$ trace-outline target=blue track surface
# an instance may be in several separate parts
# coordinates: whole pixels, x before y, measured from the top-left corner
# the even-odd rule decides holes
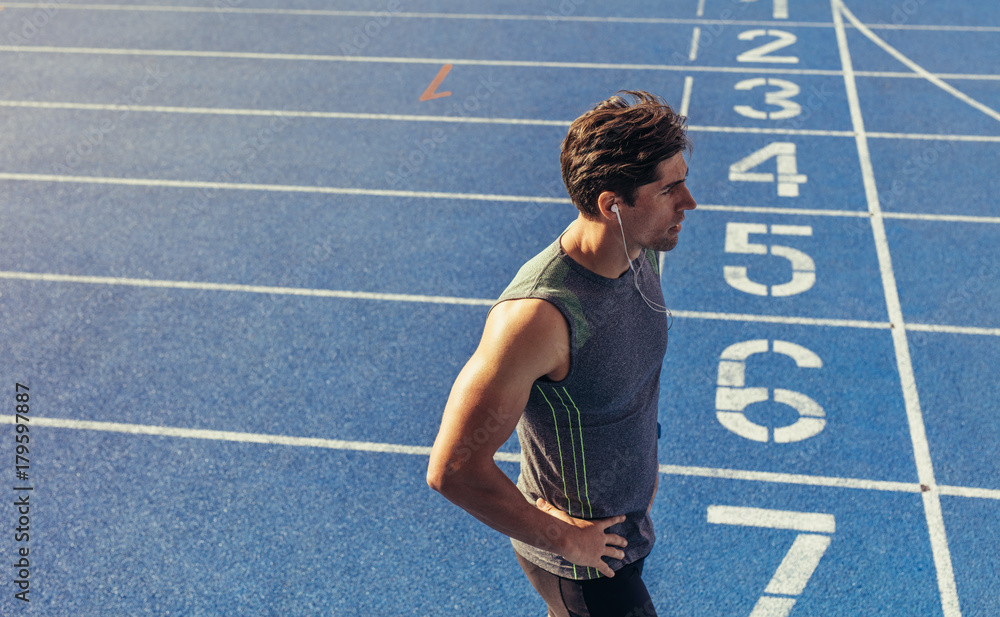
[[[674,318],[661,386],[660,488],[652,510],[659,537],[644,574],[660,615],[731,617],[872,615],[969,617],[1000,615],[1000,385],[1000,214],[996,163],[1000,140],[1000,5],[982,0],[850,2],[842,13],[839,0],[503,1],[149,1],[125,4],[6,3],[0,13],[0,342],[2,519],[0,615],[482,615],[540,617],[546,610],[515,562],[509,542],[425,486],[427,458],[452,381],[477,344],[487,309],[522,263],[546,246],[576,216],[561,184],[557,152],[570,120],[619,89],[649,89],[687,112],[694,148],[688,185],[701,206],[689,214],[677,249],[664,257],[663,288]],[[28,387],[27,433],[17,433],[16,383]],[[516,437],[501,448],[500,468],[516,479]],[[449,69],[432,100],[419,99],[446,64]],[[724,400],[761,394],[736,410]],[[27,573],[29,603],[14,597]],[[32,438],[17,461],[16,436]],[[30,512],[13,505],[28,494]]]

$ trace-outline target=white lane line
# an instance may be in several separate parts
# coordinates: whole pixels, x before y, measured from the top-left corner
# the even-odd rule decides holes
[[[445,199],[502,202],[573,204],[569,198],[540,197],[511,195],[411,191],[287,185],[234,183],[134,178],[117,178],[90,176],[70,176],[50,174],[35,174],[0,172],[0,181],[74,183],[165,188],[291,192],[432,199]],[[737,212],[862,218],[873,216],[867,211],[856,211],[717,205],[698,205],[700,210]],[[910,220],[996,224],[1000,223],[1000,217],[992,217],[961,215],[944,215],[896,212],[881,214],[883,218]]]
[[[855,137],[854,131],[845,130],[788,129],[757,127],[735,127],[700,125],[693,125],[688,127],[689,131],[702,132],[713,132],[743,134],[760,134],[847,137]],[[965,142],[1000,143],[1000,136],[976,135],[941,134],[896,133],[890,132],[874,132],[866,134],[868,138],[952,141]]]
[[[861,320],[852,320],[763,315],[677,310],[672,310],[673,317],[682,318],[742,322],[769,323],[788,325],[802,325],[826,327],[837,327],[861,329],[889,329],[890,325],[886,322],[876,322]]]
[[[925,79],[922,75],[909,72],[881,71],[855,71],[855,77],[867,77],[897,79]],[[1000,81],[1000,75],[992,74],[941,73],[935,73],[934,76],[941,79],[981,81]]]
[[[551,12],[542,15],[520,14],[499,14],[419,12],[359,11],[322,9],[290,9],[226,7],[217,2],[215,7],[199,7],[152,5],[82,4],[5,2],[3,6],[13,8],[43,8],[106,11],[132,11],[256,15],[354,17],[402,19],[444,19],[498,21],[526,21],[604,23],[617,23],[664,25],[705,24],[727,26],[738,25],[772,26],[774,21],[739,21],[728,19],[706,19],[639,17],[558,15]],[[783,26],[830,28],[833,24],[820,22],[785,22]],[[704,8],[704,0],[699,0],[702,13]]]
[[[897,359],[897,364],[920,484],[929,488],[922,495],[943,610],[945,617],[957,617],[961,615],[955,579],[940,502],[940,494],[937,487],[913,369],[903,316],[876,185],[852,63],[842,16],[849,14],[842,0],[831,0],[831,4],[847,94],[868,205],[872,215],[871,221],[889,319],[893,327],[891,331]]]
[[[905,328],[910,331],[914,331],[934,333],[957,334],[961,334],[981,336],[1000,336],[1000,328],[990,328],[976,327],[956,326],[908,323]]]
[[[697,208],[704,211],[763,213],[790,215],[822,216],[852,218],[869,218],[873,215],[868,210],[862,211],[809,209],[772,207],[763,207],[723,205],[699,204]],[[951,222],[981,224],[1000,224],[1000,217],[944,214],[911,213],[903,212],[884,212],[880,215],[885,219],[892,219],[937,222]]]
[[[1000,32],[1000,27],[996,26],[978,26],[956,25],[934,25],[882,24],[868,24],[867,27],[873,30],[899,30],[922,31],[959,32],[981,32],[985,33]]]
[[[275,117],[415,122],[427,122],[568,127],[572,120],[552,120],[517,118],[362,113],[358,112],[330,112],[233,108],[128,105],[114,104],[15,100],[0,100],[0,107],[69,110],[193,114],[262,117]],[[718,132],[722,133],[854,137],[853,131],[835,130],[788,129],[757,127],[734,127],[703,125],[689,125],[688,130],[694,132]],[[871,132],[869,138],[952,141],[967,142],[1000,143],[1000,136]],[[685,101],[689,102],[693,77],[686,76],[681,108],[681,115],[685,115]]]
[[[899,133],[877,132],[872,132],[867,134],[869,138],[895,139],[922,140],[933,140],[948,141],[969,142],[1000,143],[1000,136],[970,135],[948,135]]]
[[[892,219],[917,220],[941,222],[956,222],[973,223],[996,224],[1000,223],[1000,217],[977,216],[965,215],[935,214],[886,212],[882,214],[883,218]]]
[[[688,126],[689,131],[747,134],[797,135],[810,136],[820,136],[853,137],[854,133],[850,131],[795,129],[788,129],[757,127],[735,127],[700,125]]]
[[[217,190],[238,190],[327,194],[394,197],[429,199],[446,199],[503,202],[542,203],[569,204],[571,200],[566,198],[537,197],[508,195],[411,191],[333,187],[218,182],[85,176],[73,176],[46,174],[0,173],[0,180],[40,182],[82,183],[91,184]]]
[[[353,112],[329,112],[232,108],[156,106],[62,102],[25,101],[18,100],[0,100],[0,107],[77,110],[94,111],[109,111],[244,116],[362,120],[419,122],[468,123],[569,127],[572,121],[529,119],[480,117],[361,113]]]
[[[417,64],[545,68],[612,70],[691,71],[714,73],[807,75],[840,77],[843,73],[839,70],[813,69],[794,69],[773,67],[693,66],[689,65],[625,64],[541,61],[491,60],[411,57],[352,56],[313,54],[290,54],[259,52],[240,52],[197,50],[158,50],[131,48],[109,48],[0,45],[0,52],[23,53],[51,53],[75,55],[115,55],[189,58],[204,58],[367,63]],[[931,76],[943,79],[963,79],[1000,80],[1000,76],[971,74],[935,74]],[[868,77],[906,78],[922,78],[922,76],[908,73],[867,71],[856,74]],[[773,26],[773,21],[764,23]]]
[[[786,484],[892,492],[921,493],[921,488],[918,483],[909,483],[806,475],[726,469],[670,465],[660,464],[659,469],[660,473],[670,475],[699,477]]]
[[[192,50],[161,50],[129,48],[109,48],[0,45],[0,52],[73,54],[84,55],[111,55],[240,59],[327,62],[415,64],[512,67],[617,70],[689,71],[737,73],[841,76],[841,71],[835,70],[738,67],[697,67],[676,65],[595,63],[575,62],[458,59],[454,58],[394,57],[354,56],[310,54],[291,54],[256,52],[239,52]]]
[[[679,112],[678,112],[680,116],[687,117],[689,113],[690,102],[693,86],[693,76],[686,76],[683,87],[682,100]],[[687,130],[693,130],[690,126]]]
[[[141,435],[276,445],[384,453],[388,453],[429,456],[432,448],[428,446],[414,446],[385,443],[340,440],[253,433],[172,427],[98,421],[89,421],[32,416],[29,421],[31,426],[85,430]],[[497,453],[495,459],[511,462],[519,462],[520,454],[504,453]],[[16,416],[0,416],[0,424],[15,424]]]
[[[693,28],[691,44],[689,54],[689,60],[693,62],[696,61],[697,57],[699,40],[701,31],[700,27],[695,27]]]
[[[329,9],[291,9],[226,7],[217,2],[215,7],[172,6],[164,5],[75,4],[48,2],[35,3],[21,2],[5,2],[4,7],[34,9],[40,8],[106,11],[201,13],[247,15],[312,16],[385,18],[388,13],[391,18],[410,19],[445,19],[493,21],[602,22],[649,24],[674,24],[678,25],[693,24],[751,26],[774,26],[774,21],[746,21],[717,19],[651,18],[608,16],[582,16],[547,14],[543,15],[407,12],[333,10]],[[1000,32],[1000,27],[989,26],[883,24],[869,25],[872,30],[902,30],[956,32]],[[793,27],[831,28],[835,25],[830,22],[783,22],[782,26]],[[695,17],[704,17],[705,0],[699,0]]]
[[[63,283],[206,291],[230,292],[379,301],[424,303],[490,307],[495,303],[494,299],[346,291],[335,290],[202,282],[191,281],[76,275],[14,271],[0,271],[0,280],[16,280],[36,282]],[[680,318],[721,321],[765,323],[863,329],[890,329],[889,322],[745,314],[676,310],[671,313]],[[907,324],[907,329],[925,332],[990,336],[1000,336],[1000,328],[980,328],[956,326],[920,324]]]
[[[818,209],[810,209],[770,207],[739,206],[698,204],[697,209],[707,211],[735,212],[756,213],[767,213],[789,215],[823,216],[836,217],[859,218],[868,218],[872,215],[867,211],[824,210]]]
[[[160,426],[100,421],[91,421],[33,416],[29,421],[32,426],[109,432],[126,434],[292,446],[368,452],[430,456],[431,446],[419,446],[385,443],[301,437],[280,435]],[[670,465],[660,464],[658,472],[667,475],[686,476],[786,484],[891,492],[921,493],[920,484],[807,475]],[[1000,500],[1000,490],[967,487],[941,486],[942,493],[964,497]],[[498,452],[493,458],[498,461],[514,463],[520,462],[520,453]],[[16,424],[16,415],[0,415],[0,424]]]
[[[939,487],[941,494],[945,495],[963,497],[1000,500],[1000,490],[970,487],[942,486]]]
[[[0,279],[104,285],[208,291],[216,291],[345,299],[444,304],[475,306],[492,306],[496,300],[439,296],[359,292],[317,289],[180,281],[115,277],[68,275],[61,274],[0,271]]]
[[[841,1],[840,6],[844,16],[866,37],[913,71],[946,92],[994,119],[1000,121],[1000,112],[976,100],[955,88],[922,67],[877,36],[853,15]]]

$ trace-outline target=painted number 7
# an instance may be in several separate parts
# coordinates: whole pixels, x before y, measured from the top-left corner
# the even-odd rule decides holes
[[[796,596],[801,595],[831,542],[830,534],[835,533],[835,518],[832,514],[796,512],[742,507],[712,505],[708,507],[707,520],[712,524],[756,527],[795,531],[799,532],[789,550],[751,613],[749,617],[787,617],[796,603]]]

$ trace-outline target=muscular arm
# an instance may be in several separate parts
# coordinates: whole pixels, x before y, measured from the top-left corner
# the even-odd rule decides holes
[[[544,375],[558,380],[565,376],[569,366],[569,330],[564,318],[554,306],[542,300],[518,300],[501,303],[490,312],[479,347],[459,375],[452,389],[432,451],[427,476],[428,485],[493,529],[525,543],[557,553],[573,563],[598,568],[606,577],[614,574],[601,556],[623,557],[623,552],[614,547],[626,545],[622,536],[604,533],[606,528],[625,519],[620,517],[591,521],[575,519],[540,500],[536,505],[529,504],[514,484],[495,464],[493,456],[513,432],[527,402],[533,382]]]

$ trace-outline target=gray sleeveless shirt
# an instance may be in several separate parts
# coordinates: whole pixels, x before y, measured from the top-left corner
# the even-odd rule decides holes
[[[657,441],[657,416],[660,372],[667,344],[667,322],[664,314],[650,309],[635,287],[632,269],[617,279],[609,279],[589,271],[562,251],[559,239],[523,266],[497,302],[527,298],[544,299],[559,308],[569,326],[571,342],[569,374],[559,383],[543,378],[535,382],[517,429],[522,452],[518,488],[533,506],[538,496],[576,518],[599,519],[625,514],[626,520],[607,529],[627,539],[624,559],[603,558],[615,571],[648,555],[655,540],[652,522],[647,513],[658,473]],[[560,577],[583,580],[601,577],[595,568],[574,565],[552,552],[512,539],[515,550],[529,561]],[[639,287],[651,302],[664,305],[655,253],[648,250],[632,264],[639,272]]]

